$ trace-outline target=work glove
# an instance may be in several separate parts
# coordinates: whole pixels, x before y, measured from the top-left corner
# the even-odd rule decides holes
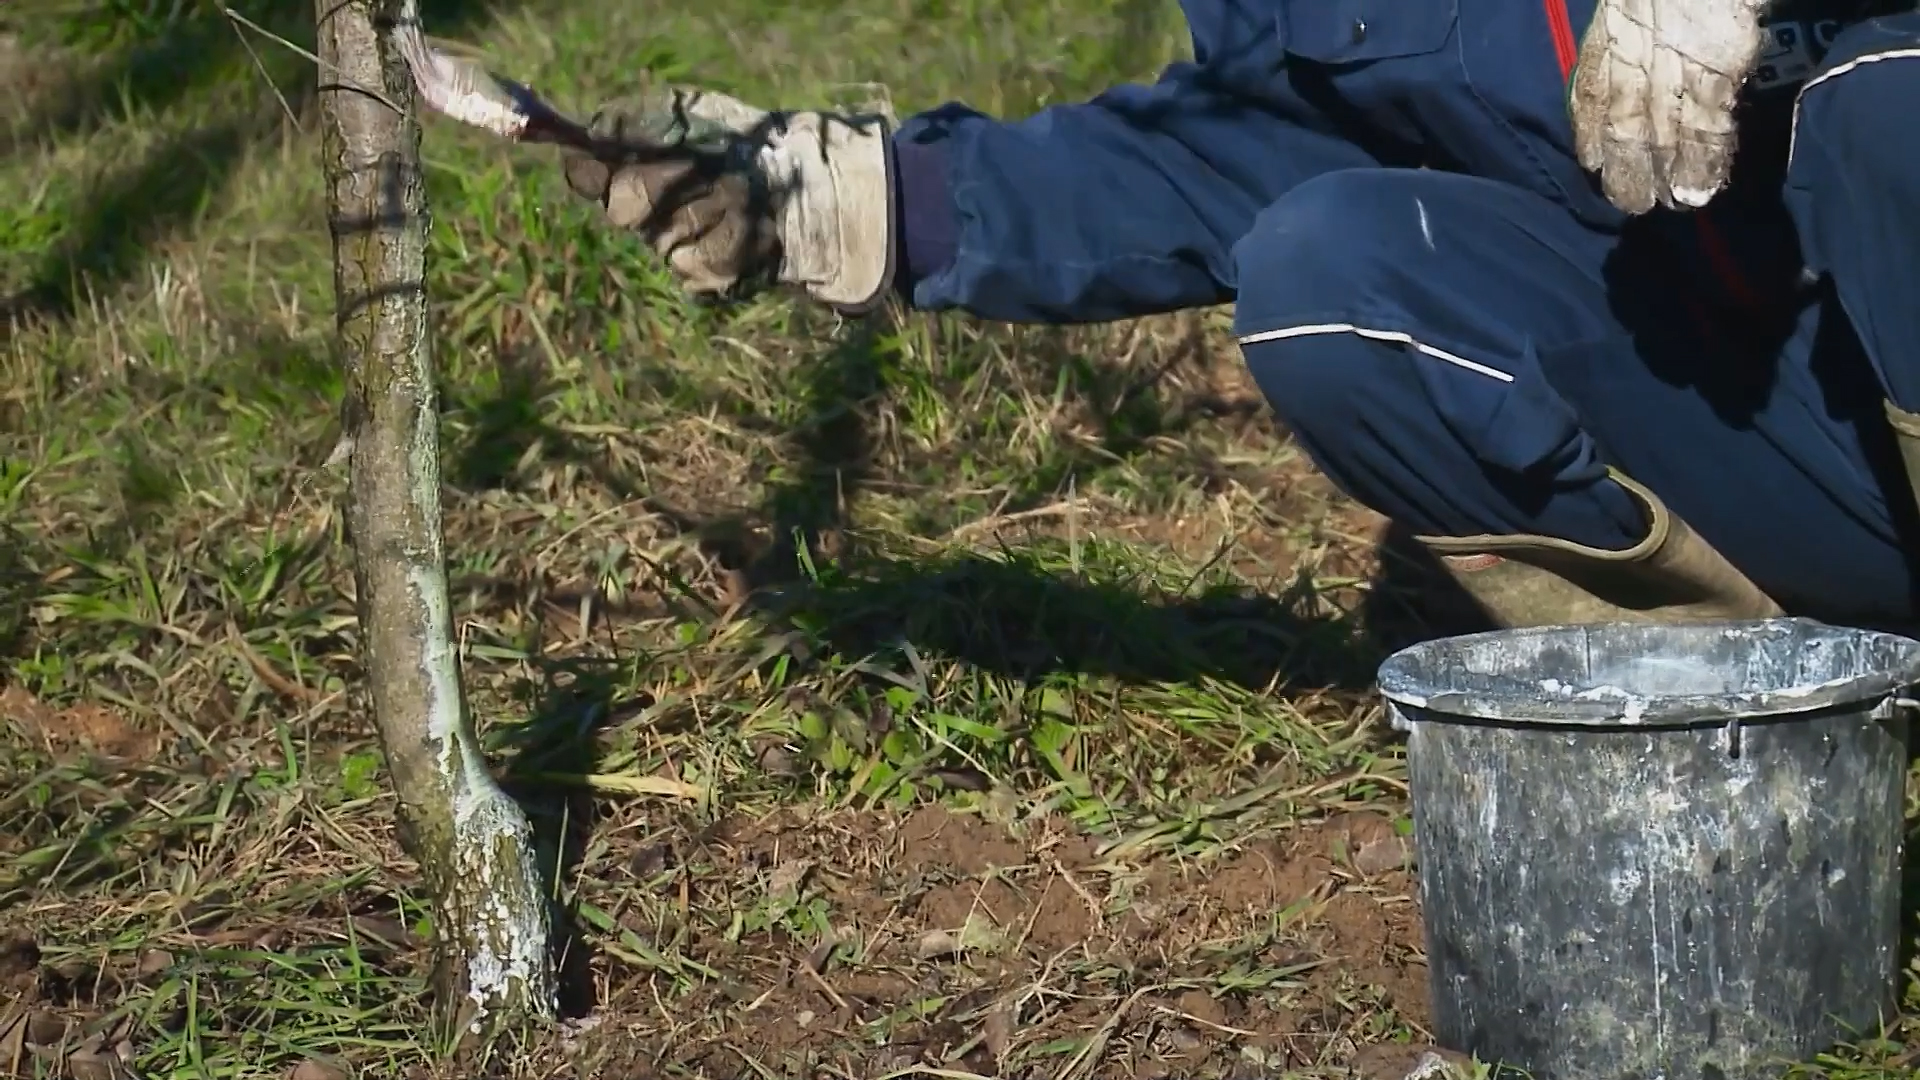
[[[1760,17],[1767,0],[1600,0],[1582,41],[1570,90],[1570,108],[1578,158],[1584,169],[1598,171],[1606,197],[1619,209],[1636,215],[1657,206],[1703,207],[1727,182],[1735,149],[1734,112],[1737,94],[1756,63],[1765,37]]]
[[[772,282],[796,286],[812,297],[848,314],[863,312],[883,300],[892,276],[892,171],[888,120],[875,114],[853,116],[822,111],[772,112],[753,107],[728,96],[686,87],[662,87],[602,105],[588,123],[596,148],[567,150],[562,163],[570,190],[602,207],[612,225],[636,230],[660,254],[692,293],[742,297]]]

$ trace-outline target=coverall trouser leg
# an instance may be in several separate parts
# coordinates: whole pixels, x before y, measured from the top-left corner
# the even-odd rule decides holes
[[[1235,325],[1254,378],[1315,461],[1345,491],[1453,554],[1474,549],[1545,570],[1535,609],[1493,613],[1504,621],[1581,621],[1636,612],[1672,617],[1752,616],[1779,611],[1870,623],[1904,619],[1914,612],[1915,569],[1903,541],[1914,516],[1874,372],[1833,289],[1814,288],[1772,328],[1714,324],[1687,302],[1661,249],[1631,227],[1623,236],[1588,230],[1550,200],[1494,181],[1433,171],[1376,169],[1333,174],[1304,183],[1269,207],[1235,249],[1242,284]],[[1677,566],[1646,566],[1665,529],[1685,534]]]
[[[1884,411],[1899,445],[1910,490],[1920,497],[1920,117],[1910,103],[1920,99],[1920,11],[1870,20],[1847,29],[1836,40],[1820,70],[1802,88],[1796,107],[1785,194],[1809,271],[1821,276],[1856,333],[1885,397]]]

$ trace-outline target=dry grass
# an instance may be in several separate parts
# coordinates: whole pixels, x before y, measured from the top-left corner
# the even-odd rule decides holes
[[[428,133],[453,572],[467,682],[501,771],[538,818],[569,929],[570,1023],[489,1069],[516,1076],[1215,1078],[1351,1071],[1385,1076],[1424,1035],[1424,975],[1404,858],[1400,763],[1367,690],[1394,597],[1375,584],[1374,519],[1335,496],[1270,420],[1236,365],[1218,312],[1075,330],[1011,329],[893,312],[850,327],[776,298],[725,311],[689,306],[645,254],[564,199],[548,162],[436,125]],[[15,103],[0,180],[0,296],[19,320],[0,357],[0,898],[15,942],[0,954],[0,1066],[39,1076],[227,1077],[424,1076],[440,1066],[422,1033],[421,910],[361,701],[340,478],[320,468],[337,434],[328,263],[311,130],[311,72],[272,40],[201,7],[89,19],[26,2],[0,17],[18,47],[0,66]],[[1170,5],[1079,2],[567,3],[503,14],[441,6],[428,20],[577,106],[648,69],[789,103],[878,79],[904,111],[953,96],[1011,113],[1150,71],[1180,44]],[[241,13],[299,43],[308,5],[258,2]]]

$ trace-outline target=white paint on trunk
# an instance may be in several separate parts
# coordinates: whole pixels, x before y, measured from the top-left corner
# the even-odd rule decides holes
[[[408,571],[409,584],[426,622],[422,663],[431,689],[426,726],[444,790],[451,801],[452,869],[467,900],[461,912],[477,924],[459,928],[459,936],[473,945],[467,961],[468,994],[476,1007],[470,1029],[479,1031],[490,1005],[522,994],[530,1011],[551,1014],[554,1005],[545,978],[548,926],[531,827],[516,802],[495,783],[466,718],[452,631],[442,552],[438,543]],[[431,395],[415,394],[420,411],[408,457],[414,507],[439,515],[439,475],[435,409]]]
[[[468,901],[463,912],[478,924],[460,929],[460,936],[474,947],[466,959],[470,997],[476,1006],[472,1028],[478,1032],[489,1005],[525,993],[533,1011],[551,1011],[542,1000],[548,929],[531,828],[517,804],[494,781],[464,719],[455,657],[448,632],[450,608],[443,576],[417,568],[409,573],[410,584],[430,621],[424,664],[432,686],[428,728],[444,788],[452,802],[452,868]]]

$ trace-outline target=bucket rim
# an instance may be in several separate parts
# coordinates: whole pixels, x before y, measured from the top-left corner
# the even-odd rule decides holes
[[[1807,685],[1733,693],[1680,693],[1655,696],[1541,697],[1518,702],[1495,692],[1431,690],[1431,681],[1413,675],[1412,667],[1441,648],[1457,649],[1493,639],[1649,626],[1641,623],[1566,624],[1494,630],[1434,639],[1398,649],[1378,667],[1376,688],[1396,712],[1408,708],[1427,714],[1422,720],[1507,723],[1542,727],[1673,728],[1710,726],[1810,712],[1840,705],[1885,700],[1920,685],[1920,640],[1888,631],[1841,626],[1801,617],[1673,623],[1673,628],[1707,632],[1740,629],[1759,631],[1817,628],[1855,634],[1864,642],[1900,643],[1908,651],[1903,665]]]

